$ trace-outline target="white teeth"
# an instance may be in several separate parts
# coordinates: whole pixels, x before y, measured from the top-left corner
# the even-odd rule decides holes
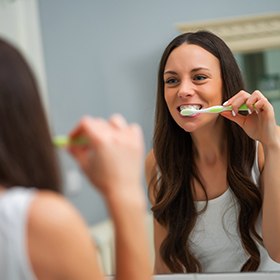
[[[192,109],[198,110],[202,107],[199,105],[190,104],[188,105],[184,105],[180,106],[180,111],[182,111],[182,110],[187,108]]]

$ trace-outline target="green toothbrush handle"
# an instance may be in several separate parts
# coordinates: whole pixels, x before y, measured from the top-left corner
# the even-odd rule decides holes
[[[248,108],[246,104],[244,104],[240,106],[238,110],[241,111],[248,111]]]
[[[248,111],[248,108],[246,104],[242,104],[239,108],[238,111]],[[232,110],[232,106],[226,106],[228,107],[224,107],[224,111],[231,111]]]

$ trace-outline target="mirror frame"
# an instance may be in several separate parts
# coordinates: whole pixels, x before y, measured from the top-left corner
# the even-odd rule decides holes
[[[270,48],[275,48],[280,47],[280,13],[276,13],[270,14],[266,13],[266,14],[239,17],[223,19],[219,19],[208,21],[202,21],[176,24],[176,28],[181,32],[191,32],[204,29],[213,32],[224,40],[233,52],[254,52],[264,50]]]

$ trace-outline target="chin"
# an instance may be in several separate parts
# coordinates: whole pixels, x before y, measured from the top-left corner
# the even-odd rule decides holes
[[[193,132],[198,128],[196,126],[183,124],[184,125],[179,125],[185,132],[189,132],[189,133]]]

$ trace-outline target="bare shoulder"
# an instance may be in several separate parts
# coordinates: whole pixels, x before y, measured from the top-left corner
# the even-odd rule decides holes
[[[50,191],[38,191],[31,205],[29,213],[28,225],[29,229],[40,230],[44,233],[49,230],[56,231],[62,228],[68,227],[72,227],[73,222],[81,224],[84,226],[82,219],[75,208],[61,195]]]
[[[72,276],[74,277],[70,279],[77,279],[81,277],[95,276],[102,277],[97,264],[95,251],[86,224],[76,209],[61,195],[48,191],[40,191],[35,196],[30,208],[28,216],[27,235],[28,252],[34,272],[38,278],[47,279],[58,279],[62,277],[66,278]]]

